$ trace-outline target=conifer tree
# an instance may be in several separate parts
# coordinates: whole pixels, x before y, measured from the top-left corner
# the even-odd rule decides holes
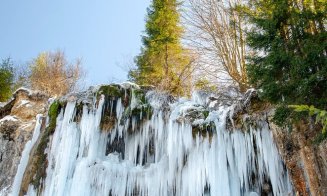
[[[258,51],[257,55],[252,57],[250,63],[247,67],[249,79],[257,88],[261,88],[263,97],[274,103],[283,104],[304,104],[313,105],[323,109],[327,109],[327,45],[326,20],[327,13],[326,10],[326,1],[318,0],[305,0],[301,1],[289,0],[252,0],[253,5],[248,11],[251,20],[255,26],[253,30],[248,36],[249,45]]]
[[[188,90],[187,82],[190,75],[190,70],[191,62],[186,50],[182,46],[180,41],[183,31],[182,27],[179,25],[180,15],[177,9],[179,4],[176,0],[153,0],[151,5],[147,11],[145,34],[142,38],[143,46],[141,49],[141,53],[135,58],[135,61],[137,68],[129,72],[129,78],[133,81],[141,85],[153,85],[161,89],[177,95],[185,94]]]

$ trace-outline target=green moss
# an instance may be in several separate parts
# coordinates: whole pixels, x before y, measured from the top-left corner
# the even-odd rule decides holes
[[[40,181],[45,178],[47,165],[47,157],[45,153],[45,148],[46,150],[49,141],[49,137],[55,132],[56,126],[56,120],[61,108],[62,108],[64,103],[60,103],[59,101],[54,101],[49,108],[48,114],[49,118],[49,123],[42,135],[35,152],[34,157],[33,163],[35,167],[35,172],[34,170],[35,175],[33,178],[32,183],[36,189],[40,186]]]
[[[34,157],[33,163],[35,168],[35,172],[34,170],[35,175],[33,178],[31,183],[32,183],[37,190],[40,185],[41,179],[44,179],[46,174],[47,162],[47,157],[45,153],[45,150],[47,147],[52,130],[48,127],[47,127],[41,138],[36,150],[36,151],[33,157]]]
[[[51,105],[48,112],[49,119],[49,123],[48,127],[53,131],[52,133],[54,132],[56,125],[56,120],[58,115],[60,111],[61,105],[58,101],[54,101]]]
[[[275,124],[281,127],[284,127],[288,125],[289,123],[290,125],[290,117],[292,113],[291,109],[285,106],[281,106],[276,108],[275,113],[272,120],[273,120],[274,123],[277,123]]]
[[[132,92],[135,99],[139,100],[142,104],[146,104],[147,102],[145,96],[145,92],[141,89],[133,89]]]
[[[124,96],[124,92],[122,91],[118,85],[105,85],[100,87],[97,93],[97,97],[98,97],[102,94],[108,97],[114,97],[119,98],[117,97],[122,97]]]
[[[152,108],[147,102],[145,95],[145,91],[141,89],[132,89],[131,93],[132,99],[136,100],[138,106],[132,109],[128,106],[125,110],[124,114],[125,116],[130,118],[133,117],[139,118],[139,120],[143,120],[145,118],[149,118],[152,114]],[[142,117],[142,118],[139,117],[143,116]],[[130,102],[129,105],[131,104]]]
[[[209,115],[209,111],[205,110],[204,109],[203,114],[205,118],[206,119]]]
[[[327,139],[327,132],[323,132],[325,133],[319,133],[319,134],[315,139],[313,142],[313,144],[318,145]]]
[[[116,117],[115,119],[116,114],[116,110],[115,110],[117,103],[118,98],[122,98],[122,101],[124,105],[128,105],[129,104],[129,100],[129,99],[125,97],[125,90],[123,89],[118,85],[105,85],[100,87],[97,93],[97,100],[99,100],[100,95],[104,95],[105,97],[104,103],[101,120],[100,123],[100,128],[103,130],[107,130],[112,128],[114,123],[115,123]],[[128,103],[124,103],[127,102],[128,102]]]
[[[145,119],[150,117],[152,114],[152,108],[147,102],[145,94],[146,91],[142,89],[133,89],[135,88],[127,89],[122,88],[118,85],[109,85],[105,86],[101,86],[97,93],[97,98],[99,101],[99,95],[103,94],[105,97],[100,125],[102,130],[107,130],[113,127],[117,120],[116,117],[116,111],[115,111],[118,99],[121,98],[122,103],[125,108],[124,112],[121,119],[120,124],[124,124],[127,119],[136,119],[138,123]],[[131,101],[136,102],[136,107],[131,110]]]

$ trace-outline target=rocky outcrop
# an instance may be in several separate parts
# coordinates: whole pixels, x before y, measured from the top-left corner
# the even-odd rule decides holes
[[[21,156],[22,152],[27,141],[31,139],[35,125],[36,120],[35,119],[37,114],[45,114],[47,106],[48,97],[42,94],[42,93],[30,91],[26,89],[21,88],[15,92],[11,101],[1,107],[0,108],[0,190],[9,190],[10,187],[14,179],[16,172]]]
[[[274,136],[276,144],[288,170],[291,179],[293,184],[295,195],[304,196],[310,195],[315,196],[323,196],[327,195],[327,140],[318,141],[317,139],[321,136],[322,127],[314,123],[313,119],[304,119],[294,124],[284,127],[277,126],[272,119],[274,108],[273,106],[260,100],[255,91],[248,91],[242,100],[238,104],[232,117],[233,125],[239,128],[245,128],[246,125],[255,121],[265,119],[269,124]]]
[[[271,124],[275,139],[292,179],[294,188],[297,195],[304,195],[323,196],[327,195],[327,140],[320,142],[315,142],[315,140],[319,135],[321,131],[321,126],[303,120],[290,128],[284,129],[277,126],[272,123]]]
[[[288,170],[294,189],[295,195],[313,195],[322,196],[327,195],[327,140],[317,143],[315,140],[321,132],[321,127],[310,120],[303,120],[294,125],[284,128],[278,127],[272,120],[272,116],[274,112],[274,106],[260,100],[255,90],[250,90],[242,97],[238,96],[233,98],[227,94],[223,94],[216,96],[205,95],[197,97],[199,105],[193,105],[182,110],[183,119],[192,123],[194,135],[200,133],[205,136],[209,131],[209,138],[213,128],[211,123],[205,126],[201,126],[205,121],[210,111],[215,110],[222,105],[226,105],[231,107],[227,119],[227,127],[231,130],[235,129],[247,130],[249,126],[257,126],[255,123],[259,121],[267,121],[273,134],[280,153]],[[17,168],[26,142],[31,139],[33,130],[35,125],[35,116],[38,114],[46,114],[48,106],[48,97],[38,92],[32,92],[26,89],[20,89],[16,91],[12,100],[6,104],[0,107],[0,190],[5,191],[9,189],[14,179]],[[147,89],[137,89],[131,92],[129,87],[113,85],[109,85],[61,98],[58,103],[64,103],[68,101],[77,101],[75,121],[79,121],[79,113],[83,104],[90,105],[93,103],[93,99],[103,93],[106,100],[104,107],[104,111],[110,114],[100,122],[102,130],[110,130],[117,120],[112,118],[111,114],[117,112],[110,110],[112,104],[117,104],[118,97],[122,99],[122,103],[126,105],[126,110],[123,114],[123,118],[130,118],[145,112],[152,113],[147,109],[148,103],[144,100],[156,94],[146,93]],[[26,193],[29,185],[34,181],[39,182],[45,170],[46,162],[44,152],[48,144],[49,136],[53,130],[45,128],[43,123],[41,134],[37,143],[31,152],[30,164],[25,173],[22,184],[21,194]],[[167,95],[163,95],[156,98],[151,98],[152,102],[150,103],[152,107],[165,108],[169,106],[173,101],[173,97]],[[106,150],[106,154],[115,151],[123,154],[124,150],[124,139],[115,139],[113,143]],[[139,99],[133,100],[131,94]],[[44,166],[40,167],[39,162],[42,162]],[[35,174],[42,175],[35,178]],[[7,195],[0,192],[0,195]]]

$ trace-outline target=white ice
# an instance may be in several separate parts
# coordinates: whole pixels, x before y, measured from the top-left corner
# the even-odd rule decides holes
[[[215,125],[215,131],[211,137],[204,137],[199,134],[192,135],[192,127],[188,122],[176,122],[188,109],[201,109],[203,101],[197,98],[193,101],[182,99],[178,102],[171,105],[171,112],[163,111],[158,108],[154,110],[151,118],[140,123],[135,118],[127,119],[121,123],[124,107],[119,99],[117,104],[116,113],[117,122],[110,132],[101,131],[99,127],[104,100],[102,96],[97,108],[89,109],[84,106],[80,123],[72,121],[75,114],[75,102],[69,102],[63,112],[58,117],[56,130],[53,136],[48,153],[48,161],[47,175],[44,181],[44,189],[37,193],[31,186],[27,195],[59,196],[64,195],[88,196],[95,195],[115,195],[119,196],[132,195],[163,196],[178,195],[176,196],[210,195],[215,196],[260,195],[264,182],[270,180],[273,195],[286,195],[292,192],[292,187],[286,171],[280,158],[268,126],[265,122],[258,122],[260,128],[252,127],[248,130],[243,131],[239,130],[226,131],[226,118],[231,108],[222,106],[217,110],[210,113],[206,121],[212,121]],[[124,139],[124,150],[123,155],[118,152],[106,154],[107,145],[115,143],[117,138]]]
[[[13,196],[18,196],[19,194],[20,189],[22,181],[23,176],[29,160],[30,153],[40,134],[41,123],[42,114],[38,114],[36,118],[36,123],[32,138],[31,140],[26,143],[20,160],[14,180],[12,187],[12,192],[9,194]]]

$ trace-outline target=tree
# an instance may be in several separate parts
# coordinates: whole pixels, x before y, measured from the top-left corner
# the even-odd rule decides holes
[[[142,39],[143,44],[140,55],[135,58],[136,68],[129,72],[129,78],[136,83],[143,85],[153,85],[158,87],[159,89],[164,90],[176,95],[180,95],[189,90],[189,81],[192,63],[189,55],[189,51],[183,48],[180,39],[184,29],[179,25],[180,15],[177,9],[179,5],[177,0],[153,0],[151,5],[147,11],[146,27],[145,34]]]
[[[66,58],[63,52],[59,51],[53,52],[55,53],[50,52],[42,53],[38,55],[38,57],[33,60],[30,66],[30,72],[29,81],[32,89],[39,90],[44,92],[52,96],[60,96],[72,91],[77,87],[77,81],[81,78],[82,74],[82,69],[80,65],[80,61],[78,60],[73,64],[67,62]]]
[[[259,52],[256,55],[250,58],[250,62],[247,66],[248,73],[251,83],[262,90],[262,96],[273,103],[281,104],[314,105],[319,108],[323,109],[327,108],[327,57],[326,10],[326,2],[321,0],[305,0],[301,1],[289,0],[252,0],[250,6],[245,9],[254,27],[248,36],[248,42],[251,47]]]
[[[189,45],[197,51],[201,59],[200,65],[201,67],[200,71],[207,75],[214,75],[214,78],[225,78],[222,80],[232,80],[232,83],[236,83],[242,92],[248,89],[249,86],[245,66],[245,57],[250,52],[246,48],[245,19],[241,13],[237,9],[237,7],[245,2],[244,0],[223,0],[219,1],[215,0],[189,0],[189,4],[187,7],[187,11],[185,14],[185,21],[188,28],[188,34],[187,38]]]
[[[7,101],[8,99],[12,94],[12,87],[14,79],[14,75],[13,64],[10,58],[9,58],[2,60],[0,67],[0,101]]]

